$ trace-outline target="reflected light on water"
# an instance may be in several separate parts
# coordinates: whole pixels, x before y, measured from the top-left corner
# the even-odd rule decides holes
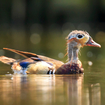
[[[40,43],[41,39],[40,35],[35,33],[30,36],[30,41],[34,44],[36,44]]]
[[[0,97],[0,101],[1,105],[18,105],[22,104],[29,105],[42,105],[40,104],[47,105],[51,105],[49,104],[56,105],[91,105],[100,105],[101,96],[100,85],[101,84],[91,84],[88,86],[84,86],[83,84],[84,79],[84,75],[83,74],[81,75],[26,75],[28,76],[20,75],[12,75],[0,76],[0,93],[1,93]],[[97,104],[94,103],[99,103]]]
[[[93,65],[93,62],[92,61],[88,61],[88,65],[91,66]]]
[[[88,57],[92,57],[93,55],[94,54],[90,51],[88,51],[87,54]]]
[[[64,55],[61,51],[58,55],[59,58],[63,58],[64,56]]]

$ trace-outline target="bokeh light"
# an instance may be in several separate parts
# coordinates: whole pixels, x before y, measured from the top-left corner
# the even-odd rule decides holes
[[[94,54],[90,51],[88,51],[87,54],[88,57],[92,57],[93,55]]]
[[[62,59],[64,56],[64,55],[61,51],[58,55],[58,57]]]
[[[40,35],[35,33],[31,35],[30,38],[31,43],[36,44],[40,43],[41,39]]]

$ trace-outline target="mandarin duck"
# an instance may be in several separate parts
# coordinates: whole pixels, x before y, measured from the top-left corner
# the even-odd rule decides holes
[[[18,63],[23,69],[24,67],[22,67],[24,65],[24,61],[25,62],[29,62],[27,63],[26,63],[27,65],[26,67],[25,65],[25,70],[27,67],[27,71],[30,73],[38,73],[53,74],[53,73],[58,74],[70,74],[83,73],[82,63],[81,62],[78,57],[78,53],[81,47],[88,46],[101,47],[101,45],[95,42],[89,34],[88,32],[79,30],[75,30],[71,32],[70,33],[67,38],[67,46],[68,62],[66,63],[64,63],[58,60],[53,59],[45,56],[39,55],[33,53],[21,51],[13,49],[7,48],[3,48],[3,49],[11,51],[16,53],[26,58],[28,58],[24,60],[20,62],[20,63]],[[31,59],[33,61],[29,63],[30,62],[27,60]],[[46,70],[44,67],[42,66],[46,64]],[[23,65],[21,65],[21,63],[22,62]],[[0,60],[0,61],[4,62],[1,60]],[[41,62],[43,63],[40,63]],[[47,72],[44,72],[45,71]]]

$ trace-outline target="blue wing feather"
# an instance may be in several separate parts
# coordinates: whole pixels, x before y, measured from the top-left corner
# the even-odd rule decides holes
[[[27,62],[20,62],[20,64],[19,62],[20,66],[24,67],[22,68],[27,68],[27,66],[31,63]]]

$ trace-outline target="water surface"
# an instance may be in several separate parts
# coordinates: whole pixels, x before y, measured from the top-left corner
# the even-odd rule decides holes
[[[105,102],[104,99],[104,95],[105,90],[103,90],[105,87],[104,81],[102,79],[103,77],[99,75],[95,74],[95,72],[91,73],[87,72],[85,74],[67,75],[37,75],[33,74],[29,75],[1,75],[0,78],[0,104],[3,105],[100,105]],[[94,80],[97,78],[99,80]],[[101,82],[100,80],[101,78]]]

